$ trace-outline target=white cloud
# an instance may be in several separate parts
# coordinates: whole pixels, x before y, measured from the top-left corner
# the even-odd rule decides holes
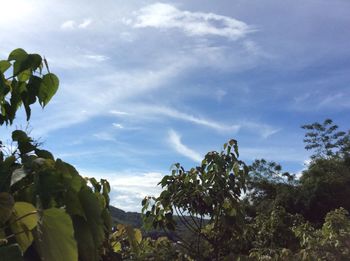
[[[62,28],[60,29],[66,30],[70,30],[75,28],[76,24],[76,22],[72,20],[68,20],[68,21],[63,22],[60,27]]]
[[[83,22],[78,25],[78,28],[86,28],[91,24],[92,20],[90,19],[85,19]]]
[[[145,7],[136,12],[136,17],[135,21],[128,21],[129,25],[131,23],[134,27],[138,28],[153,27],[163,29],[167,29],[176,28],[184,30],[189,35],[205,36],[210,35],[225,37],[233,40],[241,38],[254,30],[245,23],[233,18],[212,13],[194,12],[179,10],[173,5],[162,3],[155,3]]]
[[[101,62],[105,61],[109,59],[109,57],[102,55],[85,55],[86,58],[99,62]]]
[[[103,178],[108,180],[111,186],[111,191],[110,196],[112,205],[122,209],[126,211],[134,211],[141,212],[141,203],[142,199],[146,196],[157,196],[160,194],[161,190],[160,186],[156,186],[161,180],[164,174],[157,172],[142,172],[130,170],[131,171],[115,172],[95,171],[81,170],[80,173],[81,175],[89,177],[94,177],[98,179]]]
[[[93,21],[90,19],[86,19],[82,21],[84,22],[79,23],[74,20],[68,20],[62,23],[60,27],[63,30],[83,29],[87,28],[91,23]]]
[[[123,129],[124,127],[122,124],[116,123],[111,124],[114,125],[112,126],[118,129]]]
[[[168,134],[169,143],[174,149],[176,151],[180,154],[196,162],[201,162],[201,161],[203,158],[199,153],[189,148],[181,142],[181,138],[180,135],[173,130],[170,130]]]
[[[130,113],[124,111],[112,110],[109,112],[114,115],[121,116],[130,115]]]

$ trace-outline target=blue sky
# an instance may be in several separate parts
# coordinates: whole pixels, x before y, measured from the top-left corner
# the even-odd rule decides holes
[[[302,170],[309,154],[304,149],[302,124],[331,118],[344,129],[350,128],[350,48],[350,2],[346,0],[272,1],[268,0],[176,1],[93,1],[1,0],[0,27],[1,31],[0,58],[5,59],[11,50],[18,47],[47,56],[51,70],[60,77],[60,89],[46,109],[35,108],[30,124],[33,136],[44,142],[44,147],[76,167],[82,175],[107,178],[112,185],[112,204],[126,210],[140,211],[140,200],[146,195],[158,193],[156,185],[163,175],[168,174],[171,163],[180,162],[187,168],[195,166],[207,151],[221,149],[222,144],[232,137],[239,141],[241,158],[248,163],[259,157],[280,162],[285,170],[297,173]],[[0,131],[4,141],[13,128],[26,126],[23,112],[13,126]]]

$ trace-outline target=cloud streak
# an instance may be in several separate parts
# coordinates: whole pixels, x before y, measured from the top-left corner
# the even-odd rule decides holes
[[[127,23],[131,23],[135,28],[141,28],[152,27],[162,29],[171,29],[175,28],[184,30],[185,33],[191,36],[219,36],[228,38],[232,40],[236,40],[245,36],[254,30],[245,23],[233,18],[212,13],[194,12],[180,10],[173,5],[162,3],[155,3],[140,9],[136,14],[135,21],[127,21]]]
[[[155,106],[141,105],[135,105],[129,107],[134,108],[128,112],[121,112],[113,110],[109,112],[118,116],[141,117],[145,117],[153,115],[158,115],[165,116],[170,118],[177,119],[189,122],[195,124],[213,129],[220,132],[226,132],[237,133],[241,126],[237,124],[228,125],[204,117],[198,116],[193,115],[188,113],[182,112],[173,108],[163,106],[159,106],[153,105]]]
[[[181,142],[181,138],[179,134],[173,130],[170,130],[168,133],[168,137],[169,143],[175,151],[176,151],[180,154],[196,162],[201,162],[202,158],[202,156],[197,152],[189,148]]]

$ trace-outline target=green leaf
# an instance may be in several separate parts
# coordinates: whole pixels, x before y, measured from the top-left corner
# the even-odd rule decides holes
[[[100,204],[99,198],[89,189],[87,188],[83,188],[79,193],[79,197],[80,201],[85,213],[85,215],[87,218],[87,222],[92,233],[96,246],[99,247],[102,243],[104,239],[105,235],[104,230],[104,226],[101,214],[102,214],[102,208]]]
[[[53,153],[48,152],[50,151],[45,150],[35,149],[35,152],[38,157],[46,159],[50,159],[54,160],[54,158],[52,154]]]
[[[81,217],[75,216],[73,216],[74,228],[76,239],[78,244],[79,254],[79,258],[83,261],[98,261],[99,259],[99,248],[96,246],[92,233],[86,220]]]
[[[5,60],[1,60],[0,63],[0,72],[3,73],[11,66],[11,63],[10,62]]]
[[[28,55],[26,51],[20,48],[16,48],[18,49],[13,50],[10,54],[8,58],[8,61],[17,60],[15,61],[20,60],[24,60],[26,59]]]
[[[20,130],[16,130],[12,132],[12,140],[14,141],[21,142],[25,142],[29,140],[29,138],[25,132]]]
[[[16,242],[20,245],[22,252],[25,252],[28,247],[32,244],[33,238],[31,231],[33,229],[37,226],[38,222],[38,217],[36,208],[31,204],[26,202],[15,202],[13,214],[10,221],[11,223],[11,229],[14,234],[16,234]]]
[[[27,69],[25,70],[24,70],[18,74],[18,78],[19,82],[24,82],[28,81],[32,74],[31,69]]]
[[[73,261],[78,260],[78,255],[77,244],[74,238],[74,231],[72,221],[69,215],[65,211],[64,209],[52,208],[44,210],[41,222],[40,222],[38,230],[35,236],[35,244],[42,260],[59,261],[66,260]]]
[[[142,240],[142,234],[140,229],[134,229],[134,237],[137,243],[140,244]]]
[[[22,254],[18,244],[11,244],[13,245],[4,246],[0,247],[0,261],[23,261]]]
[[[59,159],[57,159],[55,163],[55,167],[61,174],[61,176],[63,180],[63,184],[67,187],[71,188],[74,192],[79,192],[82,186],[85,182],[85,181],[79,174],[75,168],[71,165]]]
[[[28,67],[24,66],[26,61],[28,57],[28,55],[23,49],[19,48],[11,52],[8,58],[8,62],[9,61],[15,60],[13,68],[13,75],[15,76],[19,74],[22,71],[26,69],[28,69]]]
[[[38,222],[38,217],[37,210],[31,203],[23,202],[16,202],[14,205],[14,212],[15,222],[20,224],[23,228],[24,225],[26,229],[31,230],[35,228],[37,226]]]
[[[27,62],[31,69],[34,71],[41,66],[42,62],[42,59],[40,55],[36,54],[29,54],[26,62]]]
[[[83,209],[78,196],[78,193],[72,190],[73,189],[69,189],[65,192],[64,197],[64,199],[66,207],[66,211],[71,215],[77,215],[83,217],[85,220],[86,218],[86,217]]]
[[[59,80],[56,75],[52,74],[53,73],[49,73],[45,75],[44,75],[42,79],[42,81],[40,85],[38,94],[39,102],[41,103],[42,107],[46,106],[56,92],[58,88],[59,84]]]
[[[1,192],[0,195],[0,226],[2,226],[10,217],[12,213],[12,210],[14,206],[14,202],[15,203],[13,198],[9,193],[5,192]]]
[[[122,249],[122,247],[120,242],[116,242],[113,246],[113,251],[117,253],[119,253]]]

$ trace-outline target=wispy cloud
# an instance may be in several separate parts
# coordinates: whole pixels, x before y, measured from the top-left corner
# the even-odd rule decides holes
[[[145,106],[133,106],[138,112],[133,114],[144,115],[151,115],[149,114],[161,115],[176,119],[178,119],[207,127],[211,128],[215,130],[220,131],[235,133],[240,129],[240,125],[233,125],[235,124],[229,125],[223,124],[216,121],[199,116],[195,116],[191,114],[185,113],[169,107],[161,106],[149,106],[143,105]]]
[[[125,128],[124,127],[122,124],[118,123],[114,123],[112,124],[114,128],[121,129]]]
[[[114,115],[121,116],[130,115],[130,113],[124,111],[112,110],[109,112]]]
[[[243,22],[233,18],[212,13],[194,12],[180,10],[171,4],[159,3],[155,3],[145,7],[136,12],[136,17],[135,21],[128,20],[127,23],[131,23],[134,27],[138,28],[151,27],[165,29],[177,28],[182,30],[189,35],[205,36],[210,35],[225,37],[233,40],[242,38],[254,29]]]
[[[202,116],[194,115],[180,111],[176,109],[159,105],[134,105],[128,107],[133,108],[126,112],[111,111],[110,113],[114,114],[118,116],[124,116],[128,115],[134,118],[138,118],[148,117],[153,115],[157,115],[185,121],[202,126],[210,128],[219,132],[235,134],[242,130],[247,130],[251,132],[255,133],[265,139],[281,131],[281,128],[277,128],[268,124],[264,123],[257,122],[244,120],[236,120],[237,124],[225,124]]]
[[[85,19],[81,22],[80,23],[74,20],[68,20],[62,23],[60,27],[63,30],[83,29],[87,28],[92,22],[92,20],[90,19]]]
[[[179,134],[173,130],[170,130],[168,133],[168,137],[169,143],[173,148],[176,151],[180,154],[196,162],[201,162],[202,158],[202,156],[197,152],[189,148],[181,142],[181,138]]]
[[[106,132],[99,132],[92,135],[99,140],[108,141],[116,141],[116,140],[112,133]]]
[[[86,58],[99,62],[101,62],[105,61],[109,59],[109,57],[102,55],[85,55]]]
[[[241,127],[257,133],[263,138],[265,139],[281,131],[281,128],[276,128],[271,126],[267,124],[254,122],[250,121],[244,121],[240,124],[243,126]]]

